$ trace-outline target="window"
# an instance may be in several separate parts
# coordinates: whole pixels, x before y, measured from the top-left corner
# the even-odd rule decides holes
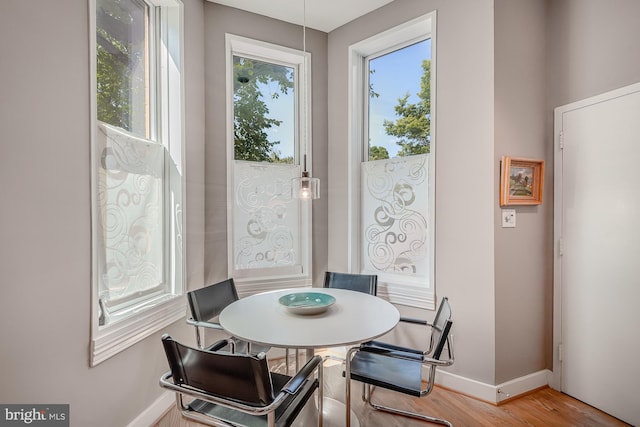
[[[240,295],[282,287],[308,286],[311,282],[311,211],[309,203],[291,197],[291,179],[301,174],[301,161],[306,153],[308,165],[311,164],[310,152],[306,152],[309,125],[306,120],[309,97],[306,73],[309,67],[310,54],[229,34],[227,38],[228,117],[227,124],[228,194],[228,246],[229,274],[235,279]]]
[[[182,4],[176,0],[95,0],[91,0],[94,34],[95,61],[92,65],[94,80],[94,128],[92,138],[92,190],[93,264],[91,364],[95,365],[170,323],[184,316],[183,289],[183,232],[182,103],[181,51],[182,47]]]
[[[353,150],[352,176],[355,187],[352,191],[359,196],[359,202],[353,205],[350,216],[353,237],[350,250],[353,256],[351,270],[368,274],[377,274],[379,279],[378,293],[396,303],[424,308],[434,309],[434,241],[433,237],[434,215],[434,158],[435,144],[434,131],[433,91],[435,63],[435,12],[434,12],[351,46],[352,88],[351,104],[352,118],[351,143]]]

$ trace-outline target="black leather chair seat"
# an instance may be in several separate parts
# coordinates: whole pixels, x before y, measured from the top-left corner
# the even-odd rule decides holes
[[[401,351],[388,349],[384,350],[378,347],[368,351],[364,349],[356,353],[351,362],[351,377],[352,379],[389,389],[409,395],[417,396],[421,396],[421,381],[422,357],[411,352]],[[389,357],[390,353],[394,353],[394,357]]]
[[[194,399],[189,405],[189,410],[206,415],[215,420],[221,420],[234,425],[243,425],[259,427],[268,425],[266,415],[259,417],[240,412],[236,410],[204,401],[199,399]],[[309,399],[318,385],[318,379],[311,381],[306,380],[301,391],[294,395],[288,395],[282,404],[275,410],[276,426],[287,426],[291,425],[300,412],[303,406],[302,403]],[[289,376],[271,372],[274,391],[276,394],[280,392],[285,384],[292,378]]]

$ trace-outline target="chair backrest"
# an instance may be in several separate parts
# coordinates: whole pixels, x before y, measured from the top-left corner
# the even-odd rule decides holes
[[[187,297],[192,317],[196,321],[207,321],[219,315],[224,308],[233,302],[239,299],[236,287],[232,278],[207,286],[187,293]]]
[[[230,399],[254,406],[265,406],[274,401],[273,387],[266,357],[262,354],[258,356],[254,355],[223,352],[215,352],[189,347],[179,343],[166,334],[162,338],[163,345],[171,371],[174,384],[191,386],[216,396]]]
[[[377,275],[352,274],[348,273],[326,272],[325,275],[324,288],[333,288],[346,289],[376,295],[377,291]]]
[[[431,337],[430,348],[433,349],[431,357],[435,359],[439,360],[445,345],[452,323],[451,318],[452,314],[450,305],[447,297],[444,297],[441,302],[435,317],[431,331]]]

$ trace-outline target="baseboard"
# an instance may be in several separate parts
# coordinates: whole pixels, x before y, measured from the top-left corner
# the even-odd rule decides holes
[[[168,412],[175,403],[175,393],[166,391],[157,399],[144,411],[130,423],[129,423],[127,427],[149,427],[155,424]]]
[[[505,382],[496,386],[496,403],[497,403],[520,396],[549,385],[553,373],[549,370],[543,370]]]
[[[548,370],[543,370],[496,385],[492,385],[484,383],[441,370],[438,370],[436,376],[436,384],[443,387],[480,400],[494,404],[498,404],[506,400],[511,399],[548,385],[550,381],[552,373]]]

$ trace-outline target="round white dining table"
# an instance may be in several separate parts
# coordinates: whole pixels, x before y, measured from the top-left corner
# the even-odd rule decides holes
[[[309,349],[335,347],[361,343],[383,335],[393,329],[399,321],[399,312],[395,306],[385,300],[369,294],[342,289],[324,288],[295,288],[266,292],[242,298],[226,307],[219,316],[220,325],[232,335],[244,340],[268,346],[290,348]],[[316,292],[332,295],[336,302],[321,314],[295,314],[279,303],[279,297],[296,292]]]
[[[400,315],[396,307],[384,299],[368,294],[349,290],[329,288],[296,288],[265,292],[242,298],[226,307],[219,316],[219,322],[226,331],[236,337],[254,343],[275,347],[306,349],[310,352],[314,349],[353,345],[368,341],[383,335],[393,329],[399,321]],[[298,292],[316,292],[332,295],[335,299],[335,303],[328,307],[326,311],[316,314],[295,314],[279,303],[279,297]],[[323,402],[324,427],[345,426],[345,407],[343,403],[326,397]],[[359,426],[359,421],[351,410],[351,427]]]

